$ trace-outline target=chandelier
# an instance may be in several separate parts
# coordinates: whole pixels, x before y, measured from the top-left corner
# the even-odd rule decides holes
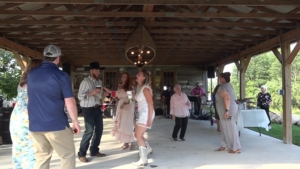
[[[133,33],[128,40],[125,47],[125,55],[128,60],[133,64],[140,68],[150,63],[154,58],[156,54],[156,47],[154,42],[152,38],[143,25],[140,25]]]

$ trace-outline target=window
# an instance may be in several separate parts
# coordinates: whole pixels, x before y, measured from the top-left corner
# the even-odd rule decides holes
[[[173,71],[169,71],[167,72],[163,72],[163,90],[166,90],[167,86],[167,85],[171,85],[171,87],[173,87],[175,82],[175,72]]]
[[[105,87],[110,88],[108,89],[116,90],[118,86],[118,82],[117,71],[111,71],[109,72],[105,72],[104,77],[104,83]]]

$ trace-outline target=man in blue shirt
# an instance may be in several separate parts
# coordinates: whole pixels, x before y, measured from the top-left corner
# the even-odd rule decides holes
[[[53,149],[54,149],[61,158],[61,168],[66,169],[75,169],[75,149],[73,137],[73,132],[77,134],[81,131],[77,118],[77,106],[73,95],[70,78],[67,73],[60,70],[57,65],[60,63],[61,52],[60,48],[54,45],[49,45],[44,50],[45,59],[41,66],[34,69],[29,73],[27,78],[28,92],[28,103],[29,125],[29,129],[31,132],[36,150],[36,169],[48,169]],[[73,130],[69,125],[67,116],[64,110],[65,105],[73,122]]]

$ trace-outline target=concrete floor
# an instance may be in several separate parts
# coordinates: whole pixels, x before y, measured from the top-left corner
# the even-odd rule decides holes
[[[146,168],[175,169],[265,169],[300,169],[300,147],[293,145],[286,145],[280,140],[263,135],[261,136],[257,133],[247,129],[242,131],[240,139],[242,146],[242,154],[230,154],[226,152],[216,152],[214,150],[220,147],[221,133],[216,131],[216,125],[211,126],[209,121],[189,120],[187,132],[185,137],[186,141],[173,142],[171,139],[171,133],[174,125],[174,121],[167,119],[156,117],[153,128],[147,132],[147,137],[154,150],[153,154],[149,155],[148,166],[144,167],[134,167],[131,162],[136,161],[138,157],[137,150],[132,151],[119,149],[123,145],[119,143],[109,134],[113,124],[112,119],[104,119],[105,126],[101,144],[101,152],[107,154],[107,157],[97,158],[87,157],[92,161],[88,163],[83,163],[77,160],[77,168],[82,169],[127,169]],[[12,168],[11,159],[11,145],[2,145],[0,148],[0,169],[8,169]],[[60,163],[59,158],[54,151],[51,163],[51,169],[60,169]],[[83,131],[81,134],[74,137],[77,152]],[[83,119],[79,118],[82,124]]]

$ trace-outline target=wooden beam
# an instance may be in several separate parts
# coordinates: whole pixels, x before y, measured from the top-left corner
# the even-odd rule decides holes
[[[238,70],[241,71],[241,63],[238,61],[236,61],[234,62]]]
[[[219,65],[217,68],[217,76],[218,78],[220,74],[224,71],[225,65],[226,64],[221,64],[223,65]]]
[[[156,26],[163,27],[271,27],[269,28],[278,27],[287,27],[285,28],[297,27],[297,23],[280,23],[258,22],[248,23],[242,22],[188,22],[165,22],[157,21],[155,22],[140,22],[146,27],[152,27]],[[139,25],[139,23],[138,22],[126,21],[89,21],[79,20],[81,21],[73,20],[69,21],[43,20],[12,20],[9,19],[5,20],[0,20],[0,24],[7,24],[30,25],[58,25],[81,26],[111,26],[122,27],[126,26],[135,27]]]
[[[150,4],[157,5],[166,5],[164,4],[173,5],[197,5],[218,6],[240,5],[251,6],[261,6],[272,5],[276,6],[281,5],[287,6],[285,5],[295,5],[299,6],[300,2],[299,1],[291,0],[267,0],[263,1],[263,0],[259,1],[247,0],[121,0],[123,1],[117,0],[87,0],[83,1],[75,0],[53,0],[49,1],[45,0],[3,0],[2,3],[40,3],[45,4],[43,3],[60,4],[92,4],[113,5],[152,5]]]
[[[23,63],[25,66],[26,68],[28,64],[30,59],[27,55],[23,55],[23,60],[22,58]]]
[[[214,45],[216,46],[209,45],[211,46],[203,45],[170,45],[166,44],[168,45],[160,45],[157,49],[157,50],[162,49],[178,48],[183,49],[196,49],[211,50],[215,50],[222,49],[226,51],[231,51],[238,50],[239,48],[239,46],[221,45]],[[62,45],[58,45],[62,48],[72,48],[76,47],[78,48],[95,49],[95,48],[102,49],[100,48],[104,49],[108,48],[116,50],[115,47],[115,45],[111,44],[106,45],[100,44],[73,44],[60,44]],[[47,43],[40,43],[38,44],[28,44],[28,47],[37,48],[43,48],[49,44]],[[123,47],[120,48],[123,49]],[[93,47],[94,46],[96,47]]]
[[[0,7],[0,10],[4,10],[18,6],[22,4],[22,3],[17,4],[19,3],[13,3],[11,4],[7,4]]]
[[[143,8],[143,12],[152,12],[154,8],[154,5],[144,5]],[[148,17],[144,19],[147,21],[153,21],[156,19],[152,17]]]
[[[0,47],[7,50],[12,51],[19,51],[17,52],[23,55],[27,55],[31,57],[38,58],[42,59],[43,57],[42,53],[36,51],[19,44],[13,42],[7,39],[5,39],[1,37],[0,38]]]
[[[46,34],[42,35],[38,34],[6,34],[5,37],[9,39],[10,38],[15,38],[22,39],[20,38],[41,39],[70,39],[124,39],[126,40],[131,36],[127,35],[112,35],[114,36],[103,34],[104,35],[99,34],[81,35],[60,35]],[[195,35],[186,35],[181,37],[182,40],[200,39],[204,41],[209,41],[214,40],[223,41],[236,40],[248,42],[251,41],[256,41],[267,40],[267,36],[250,36],[252,35],[247,36],[241,35],[235,36],[217,35],[213,36]],[[164,40],[171,40],[175,39],[179,36],[177,35],[151,35],[151,37],[155,40],[159,40],[157,39]]]
[[[213,64],[215,64],[216,65],[225,63],[229,63],[234,62],[234,61],[239,59],[242,56],[249,55],[253,56],[257,54],[271,50],[276,47],[280,46],[279,39],[281,39],[281,43],[285,43],[287,42],[289,43],[294,42],[299,40],[300,34],[300,29],[295,29],[275,37],[256,45],[244,50],[233,55],[231,55]]]
[[[206,41],[198,40],[200,41],[190,40],[186,40],[178,41],[172,40],[166,41],[160,40],[156,40],[155,43],[157,45],[166,45],[170,44],[181,45],[208,45],[225,46],[223,45],[232,46],[237,46],[244,47],[244,45],[254,45],[254,42],[244,41],[217,41],[219,42],[213,41]],[[53,40],[49,39],[45,40],[38,39],[40,40],[30,40],[24,39],[26,40],[18,40],[19,43],[34,44],[41,44],[45,43],[50,44],[76,44],[116,44],[117,41],[118,43],[119,44],[125,46],[125,45],[127,41],[125,40],[102,40],[100,41],[95,39],[93,40],[75,40],[77,41],[71,40]]]
[[[24,64],[20,55],[18,51],[12,51],[13,54],[17,62],[17,63],[20,67],[22,71],[24,71],[26,66]]]
[[[300,40],[298,40],[298,41],[292,52],[291,52],[286,61],[286,64],[291,64],[298,53],[300,48]]]
[[[287,144],[292,144],[292,103],[291,98],[292,94],[291,91],[292,86],[291,85],[291,64],[286,63],[287,60],[290,55],[290,43],[282,43],[282,49],[281,47],[283,59],[282,70],[282,84],[284,93],[283,96],[283,142]]]
[[[271,30],[210,30],[202,29],[194,30],[196,29],[188,30],[184,29],[180,30],[176,29],[148,29],[149,34],[244,34],[248,35],[251,34],[272,35],[278,35],[279,32]],[[90,28],[92,29],[76,28],[0,28],[0,32],[36,32],[34,33],[50,32],[63,33],[67,32],[86,33],[86,32],[91,33],[111,34],[114,33],[130,34],[135,30],[133,29],[96,29]]]
[[[116,17],[135,17],[137,16],[142,17],[146,17],[175,18],[181,17],[186,18],[200,18],[198,17],[205,18],[271,18],[294,19],[299,19],[300,15],[299,13],[242,13],[232,12],[210,13],[187,12],[180,13],[182,12],[129,12],[97,11],[80,11],[76,12],[72,11],[40,11],[24,10],[20,11],[12,10],[0,10],[0,15],[29,16],[33,15],[36,16],[61,16],[96,17],[105,17],[103,18],[111,17],[115,18]]]
[[[283,63],[283,58],[279,51],[278,52],[277,48],[273,48],[272,51],[273,53],[281,64]]]

